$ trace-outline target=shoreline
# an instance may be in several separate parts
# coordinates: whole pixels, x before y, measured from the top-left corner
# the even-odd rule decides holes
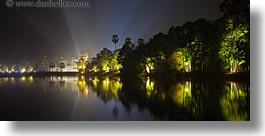
[[[42,77],[43,75],[43,77],[48,76],[81,76],[82,74],[78,72],[32,72],[28,73],[0,73],[0,78],[3,77],[15,77],[30,76],[38,76]]]
[[[84,75],[90,77],[116,77],[132,79],[135,78],[147,78],[149,77],[155,79],[159,79],[178,80],[211,80],[231,80],[235,81],[239,80],[240,81],[244,80],[246,81],[250,81],[250,72],[246,72],[228,73],[229,74],[221,73],[202,72],[184,73],[160,73],[145,75],[125,74],[115,74],[111,73],[99,74],[94,74],[88,73],[82,74],[78,72],[33,72],[29,73],[0,73],[0,78],[7,77],[15,77],[32,76],[36,77],[55,76],[79,76]]]

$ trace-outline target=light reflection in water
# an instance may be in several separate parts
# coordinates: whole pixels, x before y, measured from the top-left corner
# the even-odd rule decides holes
[[[151,97],[152,92],[153,94],[154,88],[155,83],[149,79],[151,78],[149,76],[146,81],[146,85],[144,86],[146,86],[147,96],[150,97]]]
[[[122,86],[122,84],[119,79],[120,78],[114,79],[110,79],[109,77],[105,77],[99,80],[98,77],[93,77],[95,78],[90,79],[90,82],[93,88],[97,91],[99,96],[105,101],[111,100],[112,97],[115,100],[119,100],[118,91],[121,90]]]
[[[223,109],[223,114],[226,120],[235,121],[241,121],[248,120],[248,114],[247,107],[248,105],[246,99],[247,101],[247,92],[249,88],[241,84],[233,82],[228,82],[228,83],[225,87],[225,92],[223,96],[222,96],[220,100],[220,104]]]
[[[69,90],[79,94],[85,98],[89,98],[94,92],[97,97],[105,103],[113,103],[113,115],[118,116],[119,106],[115,103],[122,104],[129,113],[130,111],[131,105],[136,104],[142,112],[147,109],[152,115],[159,117],[159,120],[169,119],[174,120],[182,119],[185,120],[196,119],[200,120],[202,116],[207,119],[208,115],[212,116],[221,120],[229,120],[236,121],[249,120],[248,98],[249,96],[249,85],[235,82],[217,83],[213,84],[208,82],[183,81],[179,82],[164,82],[158,81],[148,78],[139,81],[133,80],[124,81],[119,78],[100,77],[91,77],[89,78],[84,76],[76,77],[65,77],[61,76],[57,77],[55,76],[38,78],[31,76],[23,76],[19,78],[9,77],[11,78],[0,78],[0,87],[6,84],[22,85],[22,87],[27,88],[34,86],[39,86],[43,92],[51,91],[51,88],[62,92]]]
[[[187,82],[182,82],[175,84],[172,97],[173,101],[177,104],[183,107],[188,107],[192,105],[190,105],[191,103],[192,98],[191,87],[191,82],[185,81]]]
[[[88,91],[88,86],[85,80],[85,78],[82,74],[82,76],[80,76],[77,82],[77,84],[79,91],[78,92],[82,93],[83,96],[88,96],[89,90]]]

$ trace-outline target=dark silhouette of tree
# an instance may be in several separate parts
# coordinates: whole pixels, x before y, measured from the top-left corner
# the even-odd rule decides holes
[[[221,3],[219,7],[220,7],[221,12],[225,13],[224,14],[224,18],[228,18],[233,19],[234,22],[236,26],[241,25],[239,24],[249,25],[250,23],[250,0],[226,0],[222,3]]]
[[[112,37],[112,41],[115,45],[115,51],[116,49],[116,44],[118,43],[119,39],[118,35],[114,34]]]
[[[137,42],[138,44],[138,46],[142,46],[146,43],[144,43],[144,39],[140,38],[139,38]]]
[[[126,45],[130,46],[132,43],[131,39],[132,40],[130,37],[126,37],[124,45]]]
[[[127,37],[125,40],[124,44],[120,51],[118,58],[118,62],[121,64],[122,64],[125,58],[132,50],[131,46],[132,42],[131,43],[131,38]]]

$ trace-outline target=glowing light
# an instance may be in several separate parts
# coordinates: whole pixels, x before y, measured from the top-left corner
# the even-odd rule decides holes
[[[98,66],[94,66],[92,70],[95,72],[98,72],[99,71],[97,67]]]
[[[150,96],[152,91],[154,90],[154,85],[155,83],[151,81],[149,77],[148,76],[146,83],[146,85],[147,95]]]
[[[192,97],[191,90],[191,82],[186,82],[184,83],[177,83],[174,87],[174,92],[172,96],[173,96],[173,101],[179,105],[183,106],[184,107],[188,107],[191,102]]]
[[[22,81],[26,81],[26,77],[24,76],[22,77],[21,78]]]
[[[97,88],[97,85],[99,84],[97,84],[99,81],[97,77],[95,77],[92,81],[94,87]]]
[[[33,77],[34,76],[31,76],[27,79],[31,82],[34,80]]]
[[[80,79],[77,81],[77,85],[79,89],[79,92],[81,92],[83,96],[88,96],[89,92],[86,81],[85,82],[85,78],[86,77],[82,76],[78,78]]]
[[[148,57],[147,59],[146,57],[146,66],[145,64],[146,68],[146,72],[150,74],[153,69],[154,71],[154,64],[152,58]]]
[[[106,79],[102,81],[103,83],[102,90],[104,91],[108,91],[109,90],[109,86],[110,82],[108,76]]]
[[[21,73],[27,72],[26,71],[26,69],[24,67],[21,71]]]
[[[11,79],[12,83],[14,83],[15,82],[15,78],[13,76]]]

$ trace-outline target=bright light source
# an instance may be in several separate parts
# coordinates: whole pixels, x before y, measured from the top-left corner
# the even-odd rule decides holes
[[[8,71],[8,73],[11,73],[11,71]]]
[[[26,71],[26,69],[24,67],[21,71],[21,73],[27,72]]]

